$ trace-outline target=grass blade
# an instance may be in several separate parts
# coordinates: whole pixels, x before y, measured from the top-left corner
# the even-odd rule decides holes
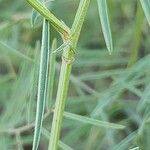
[[[149,24],[150,26],[150,1],[148,0],[140,0],[142,7],[144,11],[146,17]]]
[[[36,21],[40,15],[38,12],[38,10],[37,12],[34,8],[32,11],[31,22],[31,26],[33,27],[35,25]],[[44,3],[46,1],[42,0],[38,0],[39,2]]]
[[[75,114],[67,112],[66,113],[65,111],[64,116],[70,119],[76,120],[84,123],[93,125],[101,127],[109,128],[118,129],[124,129],[125,127],[125,126],[117,124],[111,123],[104,121],[102,121],[95,119],[83,116],[82,116]]]
[[[139,150],[139,147],[134,147],[136,148],[129,149],[132,150]]]
[[[102,28],[102,32],[103,30],[104,37],[106,44],[108,50],[111,55],[113,48],[112,37],[111,32],[109,19],[108,15],[107,6],[106,0],[97,0],[98,4],[99,15],[100,17]]]
[[[128,147],[130,142],[136,137],[137,133],[137,131],[135,131],[130,134],[119,143],[113,148],[111,149],[114,150],[124,150],[128,148],[126,147]]]
[[[23,54],[17,50],[4,43],[1,41],[0,42],[0,51],[6,53],[4,54],[12,55],[20,59],[27,60],[25,61],[33,62],[33,60],[29,57]]]
[[[48,72],[49,54],[49,23],[44,18],[43,25],[42,41],[41,54],[40,63],[39,78],[38,85],[37,102],[36,119],[35,126],[34,137],[33,146],[32,150],[37,150],[39,144],[41,131],[42,124],[43,118],[44,109],[45,105],[46,94],[47,88],[47,82]]]
[[[39,14],[34,8],[32,11],[31,21],[31,25],[34,26],[35,23],[39,15]]]
[[[52,105],[53,88],[54,84],[55,75],[56,61],[56,53],[54,53],[52,52],[56,49],[57,45],[57,41],[55,38],[52,43],[51,53],[50,51],[51,55],[50,53],[50,61],[49,65],[50,63],[49,69],[50,67],[49,72],[49,77],[48,86],[47,101],[47,109],[49,110]]]

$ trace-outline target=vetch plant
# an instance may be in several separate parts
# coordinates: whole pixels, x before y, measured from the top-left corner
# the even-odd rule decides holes
[[[122,129],[125,127],[120,125],[119,125],[101,121],[92,118],[86,117],[81,116],[65,112],[64,111],[68,89],[70,76],[72,68],[72,65],[75,60],[75,54],[77,49],[77,45],[82,27],[88,10],[90,4],[90,0],[80,0],[79,5],[72,27],[70,28],[63,22],[61,21],[40,2],[37,0],[26,0],[35,10],[43,16],[43,26],[42,41],[41,52],[40,63],[39,76],[38,87],[37,108],[36,115],[35,128],[33,146],[32,150],[37,150],[39,145],[41,130],[42,132],[42,127],[43,115],[45,107],[46,97],[48,94],[47,86],[49,82],[50,88],[52,88],[54,78],[54,74],[55,62],[55,54],[58,50],[63,49],[62,59],[62,63],[60,71],[59,81],[54,109],[54,112],[50,136],[49,145],[49,150],[57,150],[58,148],[60,135],[62,124],[63,118],[64,116],[68,118],[83,122],[88,124],[92,124],[96,126],[101,126],[109,128]],[[107,0],[97,0],[99,12],[100,19],[103,33],[107,48],[110,54],[112,53],[113,47],[112,39],[109,20],[107,6]],[[55,51],[50,52],[49,34],[49,27],[51,24],[54,28],[62,37],[63,45],[57,49],[55,45]],[[150,18],[150,4],[149,0],[140,0],[146,16],[149,22]],[[32,19],[32,24],[34,24],[34,19],[36,18],[36,14],[37,13],[33,12]],[[51,73],[48,75],[49,69],[48,65],[50,61],[51,65],[50,70]],[[52,76],[48,82],[48,76],[51,76]],[[49,96],[49,101],[51,100],[51,96]],[[51,59],[49,62],[49,60],[49,54]],[[50,109],[52,108],[47,108]],[[52,93],[52,89],[51,90]]]

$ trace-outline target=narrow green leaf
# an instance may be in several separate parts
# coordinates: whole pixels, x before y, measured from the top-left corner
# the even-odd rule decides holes
[[[139,150],[139,147],[134,147],[136,148],[129,149],[132,150]]]
[[[146,17],[149,24],[150,26],[150,1],[148,0],[140,0],[142,7],[144,11]]]
[[[39,11],[37,11],[33,8],[32,12],[31,21],[31,25],[34,26],[37,19],[40,14],[37,12]],[[45,0],[37,0],[40,2],[44,4],[45,4]]]
[[[33,62],[33,60],[29,57],[23,54],[17,50],[4,43],[1,41],[0,42],[0,51],[4,52],[4,53],[9,55],[13,55],[18,58],[29,61],[29,62]]]
[[[137,133],[137,131],[135,131],[130,134],[120,142],[113,148],[111,149],[114,150],[120,150],[127,149],[127,148],[132,140],[136,137]]]
[[[31,21],[31,25],[34,26],[35,23],[39,15],[39,14],[34,8],[32,11]]]
[[[37,102],[36,118],[35,125],[34,138],[33,142],[33,146],[32,150],[37,150],[38,148],[39,143],[40,139],[42,124],[44,111],[46,95],[47,91],[47,81],[48,73],[49,55],[49,25],[48,21],[44,19],[43,24],[42,42],[41,53],[40,61],[39,78],[38,85]]]
[[[50,67],[49,72],[49,77],[48,86],[47,101],[47,109],[49,110],[52,104],[53,92],[53,88],[55,76],[56,61],[56,53],[54,53],[52,52],[56,49],[57,45],[57,41],[55,38],[52,43],[51,53],[50,51],[51,55],[50,53],[50,60],[49,65],[50,63],[49,69]]]
[[[141,93],[143,93],[137,107],[137,111],[140,112],[142,112],[145,108],[146,106],[149,102],[150,92],[149,94],[150,88],[150,82],[147,86],[146,84],[145,90]]]
[[[97,0],[98,4],[98,7],[100,19],[102,27],[102,32],[103,30],[104,37],[106,44],[108,50],[111,55],[113,48],[113,46],[112,37],[111,32],[109,19],[108,14],[107,8],[107,4],[106,0]]]
[[[104,121],[102,121],[95,119],[83,116],[82,116],[75,114],[67,112],[66,113],[65,111],[64,116],[70,119],[76,120],[84,123],[93,125],[101,127],[109,128],[120,129],[124,129],[125,127],[125,126],[117,124],[111,123]]]

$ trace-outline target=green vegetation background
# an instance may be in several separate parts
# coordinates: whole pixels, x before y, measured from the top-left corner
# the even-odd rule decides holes
[[[80,38],[72,73],[66,107],[66,111],[95,118],[100,120],[107,121],[124,125],[126,128],[122,130],[115,130],[84,124],[77,121],[64,118],[64,122],[62,131],[61,140],[66,144],[77,150],[127,150],[136,147],[140,147],[140,150],[149,150],[150,145],[149,141],[150,137],[150,120],[149,116],[150,112],[150,57],[149,53],[150,39],[150,32],[149,27],[142,10],[141,7],[136,0],[108,0],[108,4],[114,45],[114,51],[110,56],[106,48],[99,20],[96,0],[92,0]],[[32,99],[33,92],[32,87],[34,85],[33,74],[35,67],[33,61],[35,57],[40,51],[41,29],[42,18],[39,16],[34,27],[31,26],[31,7],[25,1],[15,0],[0,0],[0,150],[30,150],[33,138],[33,123],[35,119],[36,101],[36,96]],[[78,4],[78,0],[56,0],[47,4],[53,13],[70,26],[73,21]],[[45,111],[46,114],[44,122],[40,147],[41,150],[47,149],[50,128],[51,124],[52,114]],[[61,45],[61,38],[57,35],[51,27],[51,42],[55,36],[58,41],[58,45]],[[53,98],[55,101],[55,95],[57,88],[59,69],[57,69],[56,74]],[[60,56],[61,52],[57,52],[57,63],[61,62]]]

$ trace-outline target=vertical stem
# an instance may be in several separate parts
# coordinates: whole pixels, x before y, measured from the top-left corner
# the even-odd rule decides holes
[[[49,149],[50,150],[57,150],[59,137],[60,135],[60,130],[62,123],[63,116],[65,104],[66,102],[67,93],[68,89],[69,81],[72,65],[72,64],[71,60],[66,60],[64,59],[68,58],[68,54],[70,53],[70,48],[69,48],[65,50],[64,49],[64,53],[62,59],[62,64],[60,74],[58,89],[56,98],[55,109],[53,119],[50,142]]]
[[[72,35],[71,33],[72,38],[66,39],[66,37],[64,37],[65,39],[63,40],[69,40],[71,44],[70,46],[63,50],[62,63],[60,72],[60,76],[59,81],[57,94],[56,99],[55,107],[52,125],[50,141],[49,146],[49,150],[57,150],[58,146],[59,136],[60,138],[60,132],[62,124],[63,117],[67,94],[68,90],[69,82],[72,66],[73,61],[77,43],[81,30],[85,17],[86,16],[90,1],[91,0],[81,0],[80,3],[72,28]]]
[[[84,21],[87,13],[87,11],[89,7],[90,1],[92,0],[80,0],[80,2],[75,18],[71,29],[73,40],[73,49],[76,49],[76,47],[79,37],[83,24]]]

